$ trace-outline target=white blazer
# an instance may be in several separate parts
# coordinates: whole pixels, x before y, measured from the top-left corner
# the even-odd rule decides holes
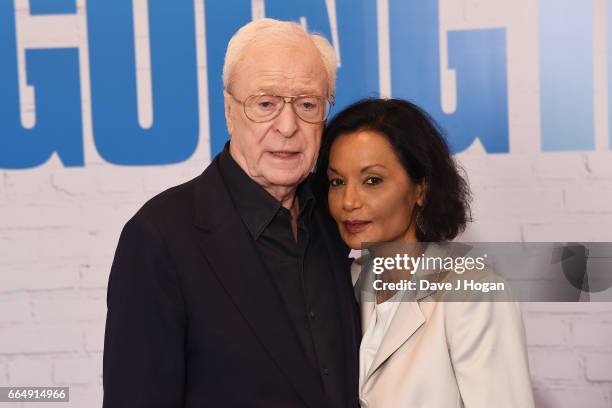
[[[401,302],[380,345],[379,349],[365,378],[361,378],[360,403],[363,408],[493,408],[534,408],[534,403],[528,365],[525,336],[520,305],[515,302],[436,302],[427,297],[435,294],[431,292],[414,300]],[[372,291],[366,296],[366,285],[371,285],[374,279],[373,273],[368,273],[356,283],[355,290],[361,308],[362,328],[367,329],[374,308]],[[353,277],[362,269],[357,262],[353,262]]]

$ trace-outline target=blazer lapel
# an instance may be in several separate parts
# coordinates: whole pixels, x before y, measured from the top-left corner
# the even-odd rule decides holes
[[[404,299],[398,306],[398,308],[384,337],[372,364],[368,371],[364,384],[381,365],[403,344],[422,326],[425,321],[424,316],[421,311],[417,301],[408,301]]]
[[[321,236],[326,247],[336,287],[337,298],[344,338],[345,364],[345,387],[347,391],[347,406],[358,406],[359,366],[358,365],[359,343],[361,336],[358,305],[357,305],[351,280],[349,252],[347,247],[343,247],[339,242],[332,238],[338,234],[334,226],[324,220],[323,215],[317,212],[315,218],[321,232]]]
[[[421,311],[417,301],[420,297],[415,298],[415,294],[411,293],[407,291],[403,294],[397,309],[389,327],[383,338],[376,355],[363,381],[364,387],[368,380],[379,367],[404,343],[408,340],[425,321],[424,316]],[[369,269],[369,267],[364,267],[357,282],[357,286],[360,293],[361,306],[362,326],[364,333],[368,329],[372,319],[375,318],[375,310],[376,296],[372,286],[376,277]],[[359,261],[368,264],[367,259],[363,258]]]
[[[203,175],[200,183],[196,186],[195,201],[195,224],[201,231],[201,249],[227,292],[266,350],[282,371],[290,380],[297,392],[309,407],[326,407],[327,403],[318,371],[310,366],[298,341],[294,329],[283,304],[264,266],[248,231],[234,208],[228,193],[224,185],[215,160]]]
[[[381,365],[403,344],[426,322],[418,302],[435,294],[436,290],[426,289],[428,290],[417,290],[415,294],[408,291],[404,292],[400,304],[382,341],[377,353],[365,379],[364,384]],[[472,248],[468,245],[454,243],[452,247],[447,248],[438,244],[433,243],[428,245],[426,251],[427,257],[463,256]],[[444,271],[424,271],[420,269],[416,271],[416,275],[438,283],[444,276]],[[362,313],[366,312],[364,326],[365,330],[374,313],[374,303],[368,306],[362,305]],[[373,273],[368,273],[364,280],[364,284],[371,285],[374,278],[368,278]]]

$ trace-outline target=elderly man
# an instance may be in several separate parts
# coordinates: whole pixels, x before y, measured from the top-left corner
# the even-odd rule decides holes
[[[360,328],[348,270],[346,247],[340,242],[335,229],[321,211],[306,180],[314,166],[334,90],[336,61],[332,47],[321,36],[311,35],[295,23],[263,19],[249,23],[237,32],[228,45],[223,73],[225,112],[230,141],[200,177],[155,196],[128,222],[122,232],[109,279],[107,319],[104,356],[104,407],[267,407],[357,407],[357,353]]]

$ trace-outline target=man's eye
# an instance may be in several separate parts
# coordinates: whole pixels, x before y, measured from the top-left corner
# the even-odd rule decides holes
[[[343,181],[340,179],[336,178],[334,179],[330,179],[329,181],[329,185],[332,187],[337,187],[343,184]]]
[[[277,97],[270,95],[264,95],[257,97],[255,101],[253,107],[258,110],[264,112],[274,111],[278,106],[280,102]]]
[[[373,185],[377,185],[383,182],[383,179],[379,177],[370,177],[365,180],[365,184]]]
[[[265,110],[270,110],[275,108],[275,103],[270,101],[260,101],[257,106],[258,106],[258,108]]]
[[[313,110],[317,108],[317,105],[314,103],[306,102],[302,104],[302,109],[307,110]]]
[[[301,110],[306,111],[310,111],[317,110],[319,106],[318,100],[315,98],[304,98],[306,99],[298,100],[298,108]]]

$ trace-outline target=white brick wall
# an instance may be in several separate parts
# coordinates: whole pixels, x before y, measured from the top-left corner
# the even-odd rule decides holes
[[[75,327],[70,324],[40,325],[28,325],[24,324],[13,327],[6,327],[0,328],[0,349],[3,355],[38,354],[44,354],[49,352],[66,353],[76,352],[82,349],[82,331],[79,327]]]
[[[601,385],[593,385],[586,387],[574,387],[561,385],[563,386],[555,386],[545,389],[536,387],[534,390],[536,403],[536,407],[549,408],[574,408],[578,407],[599,408],[608,408],[611,402],[609,386]]]
[[[531,371],[538,407],[610,407],[612,400],[612,336],[612,303],[524,303],[523,308],[529,353]]]
[[[52,359],[46,356],[42,357],[32,357],[28,358],[20,357],[8,363],[9,373],[9,385],[16,386],[37,386],[51,383],[52,373]]]
[[[583,377],[581,361],[578,355],[571,351],[543,350],[534,350],[530,352],[530,365],[532,368],[532,375],[539,380],[544,381],[558,381],[573,382],[578,381]]]
[[[65,169],[54,155],[44,166],[22,171],[0,171],[0,385],[70,385],[72,407],[100,407],[102,398],[101,380],[106,288],[108,273],[122,225],[151,195],[199,174],[208,163],[207,105],[203,31],[198,29],[198,54],[200,82],[201,140],[195,155],[183,164],[155,167],[126,167],[109,165],[99,158],[92,141],[87,57],[81,55],[83,111],[87,167]],[[504,25],[508,30],[508,69],[511,154],[486,155],[478,143],[457,156],[467,172],[474,194],[474,223],[460,238],[466,241],[612,241],[612,151],[599,141],[594,152],[540,153],[537,29],[537,2],[530,0],[488,0],[441,0],[441,30]],[[532,303],[523,305],[534,390],[539,408],[612,408],[612,304],[540,304]],[[28,0],[17,0],[20,50],[26,47],[77,46],[86,51],[85,0],[78,0],[78,16],[28,17]],[[443,76],[443,100],[449,100],[455,92]],[[607,140],[607,118],[604,126],[597,122],[597,140]],[[33,99],[24,91],[22,106],[32,109]],[[203,0],[196,0],[199,23],[202,19]],[[262,10],[263,0],[253,0],[254,9]],[[594,0],[599,11],[605,0]],[[595,38],[603,36],[596,27]],[[143,59],[139,68],[148,66]]]
[[[593,382],[612,382],[612,357],[610,354],[600,353],[592,353],[585,356],[586,372],[586,380]]]
[[[56,384],[60,384],[65,386],[78,385],[85,385],[98,382],[101,378],[100,374],[102,366],[102,354],[98,353],[92,356],[76,358],[72,357],[68,358],[59,358],[54,360],[53,365],[53,379]]]

